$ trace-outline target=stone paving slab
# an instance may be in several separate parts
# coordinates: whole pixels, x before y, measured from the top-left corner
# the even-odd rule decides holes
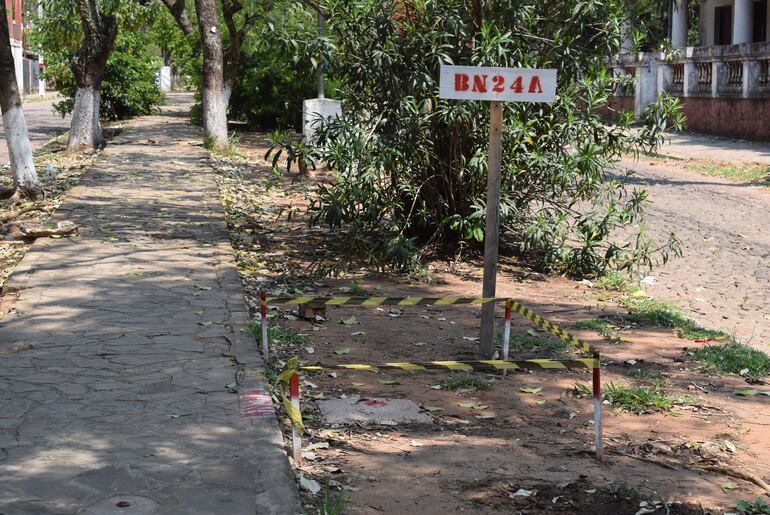
[[[0,322],[0,514],[110,513],[116,502],[134,503],[124,513],[204,513],[208,514],[299,513],[299,500],[275,418],[241,418],[237,396],[224,388],[233,381],[250,388],[261,383],[261,363],[254,340],[244,331],[248,318],[212,171],[200,146],[201,136],[184,116],[191,97],[172,94],[170,107],[161,115],[133,120],[71,193],[57,216],[74,221],[80,228],[78,238],[42,239],[35,243],[5,287],[19,295],[13,311]]]

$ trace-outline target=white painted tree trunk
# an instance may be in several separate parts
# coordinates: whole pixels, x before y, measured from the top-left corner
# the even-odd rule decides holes
[[[99,117],[100,113],[100,91],[93,87],[78,87],[76,93],[69,138],[68,148],[76,152],[103,148],[106,143],[102,133]]]
[[[11,49],[9,31],[7,21],[6,3],[0,3],[0,110],[2,114],[4,130],[8,147],[14,185],[14,190],[10,193],[21,197],[37,199],[43,196],[44,192],[38,181],[26,122],[24,117],[15,68],[15,63]],[[2,192],[5,197],[10,192]]]
[[[15,105],[2,114],[5,135],[8,147],[14,181],[18,193],[24,197],[38,197],[42,190],[38,180],[33,159],[33,152],[29,137],[27,124],[21,107]]]
[[[203,48],[202,91],[202,113],[205,141],[206,146],[211,149],[224,149],[228,147],[225,88],[224,71],[224,59],[219,28],[219,18],[215,0],[195,0],[199,28]]]
[[[230,100],[233,89],[233,85],[226,82],[224,88],[224,94],[223,92],[224,97],[223,102],[224,100],[225,111],[229,108]]]
[[[227,129],[227,116],[226,118],[227,106],[226,91],[223,89],[204,87],[202,101],[202,111],[206,143],[213,148],[218,149],[226,149],[229,144]]]

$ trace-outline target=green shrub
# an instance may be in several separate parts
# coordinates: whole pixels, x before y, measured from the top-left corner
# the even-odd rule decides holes
[[[619,52],[621,25],[633,2],[486,2],[476,11],[463,0],[404,2],[393,0],[352,2],[320,1],[329,14],[330,33],[341,33],[332,64],[340,85],[344,117],[324,124],[319,131],[321,160],[337,173],[334,182],[321,189],[311,209],[315,221],[340,229],[352,259],[380,268],[406,268],[417,265],[416,250],[452,252],[468,248],[480,251],[485,215],[489,103],[448,101],[437,98],[440,64],[556,68],[559,75],[558,98],[554,104],[505,103],[501,219],[504,241],[537,256],[541,266],[578,275],[600,273],[609,268],[649,267],[679,250],[675,238],[657,245],[644,236],[642,227],[638,238],[615,239],[616,232],[642,223],[647,192],[624,189],[625,179],[610,176],[623,153],[652,150],[661,142],[664,129],[682,126],[677,100],[665,96],[649,107],[639,130],[632,128],[633,116],[624,112],[616,126],[607,126],[596,113],[605,108],[619,81],[607,71],[606,61]]]

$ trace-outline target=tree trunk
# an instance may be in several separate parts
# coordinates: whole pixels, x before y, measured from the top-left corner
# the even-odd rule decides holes
[[[102,148],[107,144],[100,127],[100,106],[101,86],[107,62],[114,46],[118,28],[116,19],[111,16],[104,16],[98,11],[97,0],[76,0],[76,5],[84,33],[83,44],[74,57],[71,66],[77,88],[68,145],[70,151],[90,151]]]
[[[39,183],[33,159],[32,147],[29,138],[27,125],[24,117],[15,70],[14,60],[12,55],[5,2],[1,2],[0,7],[0,110],[2,114],[4,130],[8,147],[15,190],[16,194],[22,197],[35,199],[43,197],[43,189]]]
[[[187,15],[185,9],[185,0],[162,0],[162,2],[168,9],[174,18],[178,26],[185,36],[191,36],[194,32],[194,28]]]
[[[226,110],[223,68],[223,54],[219,23],[219,19],[214,0],[195,0],[203,50],[203,79],[202,112],[205,142],[208,148],[223,149],[228,147]]]

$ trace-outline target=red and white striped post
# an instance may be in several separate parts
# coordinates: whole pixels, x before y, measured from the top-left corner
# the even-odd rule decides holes
[[[302,457],[301,444],[302,446],[301,437],[296,427],[296,424],[292,420],[292,454],[295,466],[299,467],[301,464]],[[290,400],[297,412],[301,413],[300,408],[299,374],[294,373],[290,379]]]
[[[506,300],[505,309],[505,317],[503,335],[502,358],[504,360],[508,360],[509,358],[510,337],[512,313],[511,302],[510,300]],[[507,375],[507,370],[503,370],[503,375]]]
[[[262,343],[262,348],[263,358],[267,361],[269,361],[268,323],[267,315],[266,294],[264,291],[260,291],[261,307],[261,321]]]
[[[600,367],[600,358],[599,353],[594,353],[594,358],[597,362],[595,368],[593,368],[593,387],[594,413],[595,445],[597,461],[604,462],[602,444],[602,410],[601,412],[602,401]]]
[[[503,341],[502,354],[503,360],[508,360],[509,356],[510,335],[511,329],[511,325],[512,313],[511,304],[510,300],[507,299],[505,309],[505,318],[503,336]]]

